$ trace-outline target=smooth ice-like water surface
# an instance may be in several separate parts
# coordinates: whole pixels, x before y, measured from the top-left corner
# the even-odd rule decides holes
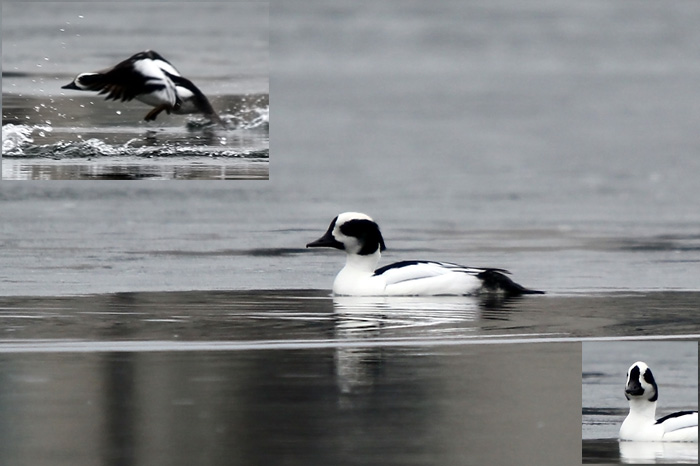
[[[523,458],[542,465],[575,464],[580,453],[581,344],[646,339],[649,345],[665,339],[698,339],[696,323],[682,325],[682,316],[690,317],[689,304],[700,300],[697,292],[567,297],[538,296],[499,302],[467,298],[330,298],[325,291],[290,291],[125,293],[69,297],[8,297],[0,299],[0,407],[4,414],[0,423],[0,459],[7,464],[91,465],[95,457],[133,464],[164,462],[170,464],[257,462],[303,464],[508,464]],[[657,312],[638,311],[644,302]]]
[[[0,406],[2,410],[0,458],[4,464],[91,465],[96,458],[129,464],[223,464],[260,462],[302,464],[503,464],[525,457],[542,465],[573,464],[579,456],[580,395],[581,342],[625,338],[620,328],[647,328],[667,333],[647,338],[699,338],[670,316],[687,311],[681,294],[595,297],[532,297],[504,302],[482,301],[472,298],[332,298],[322,291],[129,293],[68,297],[9,297],[0,299]],[[633,311],[639,301],[654,303],[667,318],[662,321]],[[698,300],[696,293],[683,299]]]

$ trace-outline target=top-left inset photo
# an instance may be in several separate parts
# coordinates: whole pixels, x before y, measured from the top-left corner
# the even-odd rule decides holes
[[[2,2],[2,180],[269,180],[269,3],[134,3]]]

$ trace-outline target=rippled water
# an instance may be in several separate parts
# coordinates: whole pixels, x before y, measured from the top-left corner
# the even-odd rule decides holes
[[[463,344],[540,342],[579,342],[588,339],[671,338],[697,338],[694,310],[700,296],[697,292],[607,294],[571,296],[530,296],[503,301],[468,297],[330,297],[328,291],[310,290],[147,292],[55,297],[1,297],[5,337],[16,341],[50,339],[52,334],[60,341],[111,341],[109,328],[128,330],[121,339],[119,331],[112,336],[117,340],[158,341],[228,341],[232,339],[258,343],[261,331],[266,336],[260,341],[325,342],[322,346],[334,346],[333,337],[366,343],[365,338],[381,337],[384,345],[393,340],[416,344],[423,340],[436,346],[457,342]]]

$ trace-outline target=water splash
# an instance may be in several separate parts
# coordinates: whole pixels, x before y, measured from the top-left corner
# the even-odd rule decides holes
[[[37,125],[33,126],[27,125],[22,125],[8,124],[3,126],[2,131],[2,154],[7,156],[11,155],[20,156],[24,155],[23,149],[34,142],[31,134],[35,131],[40,131],[40,135],[43,136],[45,132],[51,132],[53,127],[45,125]]]
[[[97,138],[93,137],[85,140],[67,141],[62,140],[48,144],[35,144],[35,137],[45,137],[47,132],[53,132],[52,126],[40,125],[22,125],[8,124],[3,127],[3,155],[8,157],[47,158],[58,160],[76,158],[121,157],[137,157],[144,158],[167,157],[210,157],[260,159],[269,157],[269,149],[260,150],[226,147],[226,137],[219,138],[220,145],[202,145],[197,138],[191,143],[186,139],[179,140],[167,139],[161,144],[153,143],[160,135],[144,138],[133,138],[123,143],[110,143],[101,136]]]

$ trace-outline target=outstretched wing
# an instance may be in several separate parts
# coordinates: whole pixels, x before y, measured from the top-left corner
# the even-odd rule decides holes
[[[189,80],[179,75],[173,75],[165,71],[166,74],[176,86],[180,88],[179,94],[182,95],[182,101],[179,106],[175,106],[175,113],[191,113],[200,112],[220,122],[220,120],[207,98],[196,85]],[[191,108],[187,107],[187,103],[191,100],[193,105]]]
[[[95,73],[86,73],[80,77],[80,83],[89,90],[96,91],[100,94],[106,94],[106,100],[130,101],[140,95],[155,93],[160,93],[173,107],[176,103],[176,96],[174,85],[161,66],[166,66],[170,75],[177,74],[176,70],[167,62],[159,56],[155,59],[150,55],[143,52],[121,62],[112,68]]]

